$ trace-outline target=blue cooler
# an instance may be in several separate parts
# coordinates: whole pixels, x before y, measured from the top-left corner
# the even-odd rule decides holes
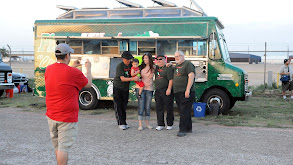
[[[195,103],[193,104],[194,112],[194,117],[205,117],[206,105],[206,103]]]

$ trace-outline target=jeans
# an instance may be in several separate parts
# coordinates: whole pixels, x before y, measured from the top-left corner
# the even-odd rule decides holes
[[[118,125],[127,125],[126,120],[126,108],[128,103],[129,95],[129,91],[124,91],[118,88],[113,87],[113,98],[114,102],[115,116],[117,120]]]
[[[141,94],[141,99],[138,94],[139,94],[139,89],[137,88],[135,89],[136,93],[136,98],[137,96],[139,106],[138,107],[138,120],[143,120],[143,114],[145,111],[145,120],[150,120],[150,112],[151,104],[153,93],[153,91],[145,90],[143,90]]]
[[[166,94],[167,87],[162,89],[156,89],[155,94],[156,107],[157,119],[158,126],[165,126],[164,117],[164,107],[166,107],[167,115],[166,119],[167,123],[168,126],[172,126],[174,121],[173,104],[174,99],[174,95],[172,91],[168,97]]]
[[[195,92],[193,91],[190,92],[190,96],[189,98],[185,98],[185,92],[181,92],[175,93],[175,97],[178,109],[180,114],[179,131],[180,132],[187,132],[192,130],[192,123],[191,116],[192,106],[195,100]]]

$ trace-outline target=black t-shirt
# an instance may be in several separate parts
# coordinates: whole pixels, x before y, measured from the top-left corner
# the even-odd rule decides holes
[[[175,67],[173,83],[173,89],[174,93],[183,92],[185,93],[188,82],[188,74],[192,72],[195,74],[195,66],[189,61],[185,61],[179,65],[177,64]],[[195,91],[194,82],[190,90],[191,91]]]
[[[122,82],[120,78],[120,76],[129,77],[131,77],[131,70],[132,64],[126,65],[122,62],[121,63],[117,65],[116,70],[116,75],[113,82],[114,87],[118,88],[122,90],[127,91],[129,90],[129,86],[130,82],[129,81],[127,82]]]
[[[156,66],[155,73],[155,85],[156,89],[168,88],[169,83],[170,82],[168,81],[173,79],[174,72],[174,68],[170,66],[171,67],[166,67],[166,65],[165,65],[162,67]]]

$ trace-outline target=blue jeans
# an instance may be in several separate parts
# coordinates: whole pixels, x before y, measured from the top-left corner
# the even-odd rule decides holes
[[[138,120],[143,120],[143,114],[145,111],[145,120],[150,120],[150,112],[151,104],[153,93],[153,91],[145,90],[143,90],[141,94],[141,98],[139,98],[138,93],[139,93],[139,89],[137,88],[135,89],[136,93],[136,96],[138,100],[139,107],[138,108]]]

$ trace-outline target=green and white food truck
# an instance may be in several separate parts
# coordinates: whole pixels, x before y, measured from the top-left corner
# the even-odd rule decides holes
[[[92,88],[88,89],[83,88],[79,95],[79,103],[81,109],[91,109],[95,108],[100,100],[113,100],[113,79],[115,75],[117,64],[121,62],[121,53],[126,50],[130,51],[137,58],[147,52],[152,53],[154,57],[160,53],[165,53],[169,62],[175,63],[174,55],[175,51],[180,50],[184,52],[186,59],[191,61],[195,65],[196,69],[195,88],[196,86],[196,102],[206,102],[208,107],[213,99],[219,102],[222,113],[227,113],[234,105],[236,101],[244,101],[252,94],[248,90],[248,76],[245,71],[231,64],[225,38],[222,32],[224,28],[223,24],[215,17],[208,17],[198,5],[192,0],[191,1],[199,10],[199,11],[186,7],[177,7],[175,4],[164,1],[152,0],[162,6],[144,8],[136,4],[121,0],[116,0],[128,7],[111,9],[105,8],[87,8],[79,9],[72,7],[56,6],[67,11],[55,20],[36,20],[34,27],[35,81],[35,94],[39,96],[46,96],[44,76],[46,67],[56,61],[54,51],[57,43],[67,43],[75,50],[72,55],[72,60],[79,59],[83,60],[88,59],[92,62],[92,71],[93,81]],[[134,93],[135,83],[130,83],[130,100],[136,100]],[[85,73],[85,66],[78,68]]]

